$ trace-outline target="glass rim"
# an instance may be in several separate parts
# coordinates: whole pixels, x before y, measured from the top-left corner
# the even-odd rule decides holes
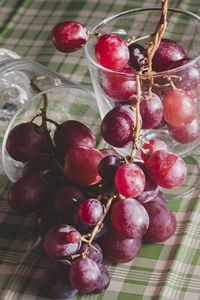
[[[149,11],[160,11],[163,9],[159,8],[151,7],[147,7],[145,8],[138,8],[127,10],[111,16],[104,19],[100,22],[94,27],[92,28],[91,32],[93,32],[98,31],[98,27],[99,28],[103,25],[108,23],[113,20],[130,13],[135,13],[144,11],[148,12]],[[89,40],[95,36],[90,35],[86,43],[84,48],[87,59],[96,67],[102,71],[106,72],[125,76],[134,78],[136,74],[130,74],[109,69],[106,68],[101,65],[95,60],[93,59],[89,53]],[[164,71],[158,72],[153,72],[149,74],[150,76],[155,77],[173,73],[174,72],[180,71],[185,68],[196,63],[200,60],[200,53],[199,55],[187,63],[182,66],[180,66],[176,68]],[[186,10],[184,10],[173,8],[168,8],[168,11],[183,14],[193,18],[200,22],[200,16],[196,15],[196,14]],[[145,77],[148,75],[146,74],[141,74],[140,77]]]

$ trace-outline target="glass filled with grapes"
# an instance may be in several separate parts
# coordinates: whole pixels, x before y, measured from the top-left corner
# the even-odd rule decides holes
[[[200,18],[192,13],[175,9],[166,10],[162,6],[162,10],[157,8],[135,9],[120,13],[104,20],[94,28],[86,43],[85,51],[93,85],[102,121],[101,130],[103,138],[117,150],[121,155],[127,155],[131,152],[133,136],[132,130],[137,126],[135,121],[137,112],[140,120],[139,136],[137,148],[137,160],[144,159],[145,150],[153,147],[157,139],[165,142],[170,150],[183,157],[189,156],[199,145],[200,141],[199,112],[199,93],[200,73],[199,56]],[[195,173],[199,173],[198,160],[193,157],[189,157],[189,164],[195,165]],[[198,180],[194,175],[195,179],[191,185],[191,189],[198,187]],[[176,191],[179,195],[183,192]],[[137,109],[138,97],[139,104]]]

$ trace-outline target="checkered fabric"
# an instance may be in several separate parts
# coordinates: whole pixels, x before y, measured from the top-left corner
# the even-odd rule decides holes
[[[144,243],[138,257],[131,262],[123,264],[113,264],[106,262],[111,275],[111,282],[108,289],[104,293],[97,295],[80,294],[72,299],[105,300],[147,300],[151,299],[174,300],[200,300],[200,206],[199,189],[187,195],[168,202],[177,219],[177,229],[174,235],[164,243]],[[50,32],[54,25],[65,20],[75,20],[80,22],[90,29],[103,19],[114,14],[133,8],[144,7],[160,7],[160,0],[37,0],[0,0],[0,48],[6,48],[17,52],[21,57],[36,61],[43,65],[92,90],[91,81],[85,56],[83,50],[66,55],[55,50],[50,41]],[[45,254],[41,240],[34,231],[35,215],[25,217],[10,210],[6,196],[11,183],[1,169],[0,177],[0,300],[43,300],[49,298],[43,287],[43,279],[45,271],[50,261]],[[200,0],[170,0],[169,6],[187,10],[200,14]],[[190,158],[186,158],[191,176],[195,177],[196,173],[194,163]],[[81,113],[74,102],[72,108],[75,114]],[[195,149],[195,155],[200,158],[199,149]],[[97,114],[93,114],[93,123],[97,119]]]

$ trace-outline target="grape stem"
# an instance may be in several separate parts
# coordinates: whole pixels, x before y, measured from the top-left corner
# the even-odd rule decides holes
[[[137,97],[136,110],[136,122],[135,131],[133,139],[133,146],[131,152],[130,163],[133,163],[134,160],[135,154],[137,147],[137,142],[139,137],[140,127],[140,102],[142,98],[141,94],[141,90],[140,77],[138,72],[136,75]]]
[[[82,257],[85,258],[86,258],[88,252],[88,248],[92,245],[91,244],[93,241],[95,237],[102,225],[102,223],[107,213],[108,212],[111,205],[112,201],[113,200],[115,196],[113,196],[109,198],[105,207],[103,215],[101,218],[95,226],[91,233],[90,239],[87,242],[88,244],[82,253]]]

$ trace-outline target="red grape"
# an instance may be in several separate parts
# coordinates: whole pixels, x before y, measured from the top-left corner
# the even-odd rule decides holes
[[[96,59],[100,65],[101,64],[103,67],[116,71],[122,71],[127,64],[129,59],[129,52],[128,47],[124,41],[119,37],[113,34],[106,34],[99,38],[95,46],[95,53]]]
[[[143,145],[143,149],[146,150],[148,150],[148,153],[146,154],[145,155],[142,151],[141,153],[141,157],[145,163],[149,157],[156,151],[158,150],[162,150],[169,151],[168,145],[163,141],[160,139],[152,139],[150,140],[146,143]]]
[[[173,40],[166,39],[162,39],[158,48],[154,55],[152,60],[153,70],[157,71],[158,72],[168,70],[170,65],[172,61],[176,61],[186,57],[186,54],[184,48]]]
[[[159,151],[154,152],[151,156],[147,161],[146,164],[146,168],[152,180],[161,187],[171,189],[176,187],[183,183],[186,177],[187,173],[187,169],[185,164],[183,160],[177,155],[173,153],[162,150],[157,150]]]
[[[47,145],[47,141],[46,136],[40,127],[36,124],[31,122],[26,122],[28,123],[22,123],[14,127],[9,133],[6,143],[6,149],[10,156],[15,159],[15,160],[24,162],[27,161],[34,159],[39,153],[44,152],[46,151]]]
[[[144,95],[142,100],[140,103],[140,112],[142,119],[142,129],[150,129],[156,127],[161,121],[163,117],[163,105],[161,100],[160,99],[157,95],[152,93],[152,96]]]
[[[81,242],[73,243],[69,243],[67,239],[67,233],[75,229],[74,227],[64,224],[60,224],[51,228],[47,233],[44,240],[44,247],[46,252],[51,258],[55,259],[66,258],[78,252],[79,248],[80,248]]]
[[[112,225],[118,234],[126,238],[138,238],[142,236],[146,231],[149,225],[149,218],[147,213],[141,203],[136,200],[132,198],[125,198],[127,199],[120,200],[115,203],[112,208],[111,213],[111,221]]]
[[[56,49],[62,52],[67,53],[79,50],[82,46],[83,47],[86,42],[88,37],[87,34],[86,29],[81,23],[73,21],[66,21],[56,25],[53,29],[51,33],[51,38],[52,42]]]
[[[101,275],[100,272],[98,265],[92,260],[88,258],[80,258],[72,264],[70,271],[70,279],[72,286],[81,292],[85,293],[93,291],[95,288]]]
[[[121,72],[125,73],[128,75],[122,74],[105,73],[101,84],[102,84],[102,88],[106,95],[113,99],[113,100],[120,101],[125,101],[129,100],[132,96],[137,94],[136,80],[134,76],[136,72],[133,68],[129,66],[125,66],[125,67]]]
[[[76,230],[72,230],[68,232],[66,236],[67,237],[67,241],[70,243],[77,243],[81,241],[81,234]]]
[[[100,181],[101,179],[98,172],[98,167],[99,163],[103,157],[103,156],[100,151],[97,150],[93,148],[81,147],[79,148],[75,148],[68,152],[65,157],[64,173],[67,179],[72,182],[81,185],[92,185]]]
[[[129,164],[125,164],[119,167],[116,173],[114,178],[116,190],[125,197],[136,197],[143,192],[143,191],[145,187],[145,176],[141,168],[136,165],[137,164],[130,163]]]
[[[89,128],[80,122],[73,120],[68,120],[61,124],[56,130],[54,136],[54,140],[56,147],[56,148],[59,153],[64,155],[73,148],[84,147],[94,148],[96,144],[95,138],[94,138],[93,134]]]
[[[17,212],[20,213],[31,213],[35,211],[45,204],[48,198],[48,185],[46,181],[39,175],[34,174],[30,176],[19,178],[16,182],[12,184],[8,192],[8,202],[11,208]]]
[[[134,259],[138,254],[140,250],[142,245],[142,241],[141,237],[133,239],[134,238],[123,238],[118,235],[115,231],[110,231],[109,233],[104,236],[103,237],[101,241],[102,250],[103,250],[104,257],[112,262],[117,263],[125,263],[130,261]]]
[[[181,127],[186,125],[192,122],[196,117],[196,108],[194,100],[192,99],[186,91],[179,89],[175,90],[173,90],[166,94],[164,98],[163,99],[164,117],[167,122],[171,125],[175,127]]]
[[[168,125],[168,130],[172,138],[178,142],[182,144],[186,144],[194,142],[199,136],[200,134],[200,130],[199,123],[198,119],[194,119],[192,122],[182,127],[175,127]]]
[[[148,240],[148,241],[157,242],[162,242],[166,240],[173,235],[176,229],[176,220],[170,208],[168,207],[163,203],[156,201],[150,201],[148,202],[143,204],[149,216],[149,226],[144,236],[144,238]]]
[[[86,224],[91,225],[95,225],[100,220],[103,215],[103,207],[101,203],[96,199],[86,199],[81,205],[79,209],[79,216],[81,221]]]

